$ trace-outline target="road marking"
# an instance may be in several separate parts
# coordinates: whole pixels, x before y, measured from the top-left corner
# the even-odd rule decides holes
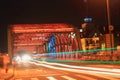
[[[60,76],[68,80],[77,80],[73,78],[68,76]]]
[[[37,78],[31,78],[31,80],[40,80]]]
[[[14,79],[17,80],[23,80],[21,79]]]
[[[81,75],[75,75],[81,78],[83,78],[87,80],[98,80],[87,76]]]
[[[113,78],[110,76],[103,75],[99,74],[94,74],[92,75],[96,76],[107,79],[112,80],[118,80],[120,79]]]
[[[46,77],[50,80],[58,80],[56,78],[52,77]]]

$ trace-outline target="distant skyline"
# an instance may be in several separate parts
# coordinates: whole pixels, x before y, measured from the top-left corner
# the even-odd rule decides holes
[[[0,43],[0,51],[4,52],[8,49],[6,48],[7,44],[7,25],[10,24],[25,23],[29,24],[34,23],[42,24],[43,23],[67,23],[72,24],[78,27],[83,23],[83,19],[86,17],[92,17],[94,21],[95,24],[100,25],[107,25],[107,21],[106,4],[106,0],[1,0],[0,3],[0,34],[1,38]],[[120,26],[120,0],[110,0],[111,19],[111,23],[116,26]]]

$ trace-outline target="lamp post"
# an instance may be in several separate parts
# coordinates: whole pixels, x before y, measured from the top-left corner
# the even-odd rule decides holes
[[[107,10],[107,16],[108,22],[108,26],[111,25],[111,21],[110,14],[110,9],[109,0],[106,0]]]
[[[112,60],[113,53],[112,46],[113,46],[112,41],[112,37],[113,39],[111,31],[113,30],[113,26],[111,24],[110,11],[110,7],[109,0],[106,0],[107,12],[107,16],[108,24],[108,28],[110,36],[110,45],[111,51],[111,55],[110,59]]]

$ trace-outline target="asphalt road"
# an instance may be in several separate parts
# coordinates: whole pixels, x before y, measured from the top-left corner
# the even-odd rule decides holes
[[[10,80],[120,80],[120,69],[116,69],[100,68],[91,67],[83,66],[75,66],[71,65],[71,66],[69,65],[57,63],[39,62],[41,61],[30,61],[32,62],[20,63],[15,65],[14,77]]]

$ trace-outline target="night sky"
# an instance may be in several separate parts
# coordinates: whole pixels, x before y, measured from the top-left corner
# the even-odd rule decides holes
[[[106,0],[0,0],[0,34],[1,38],[0,43],[0,52],[6,52],[7,50],[7,25],[11,24],[24,23],[29,23],[27,24],[34,23],[41,23],[39,24],[46,23],[67,23],[72,24],[78,27],[83,23],[83,19],[86,17],[92,17],[95,24],[100,25],[107,25],[106,6]],[[111,18],[111,23],[116,26],[118,27],[120,24],[120,0],[110,0]]]

